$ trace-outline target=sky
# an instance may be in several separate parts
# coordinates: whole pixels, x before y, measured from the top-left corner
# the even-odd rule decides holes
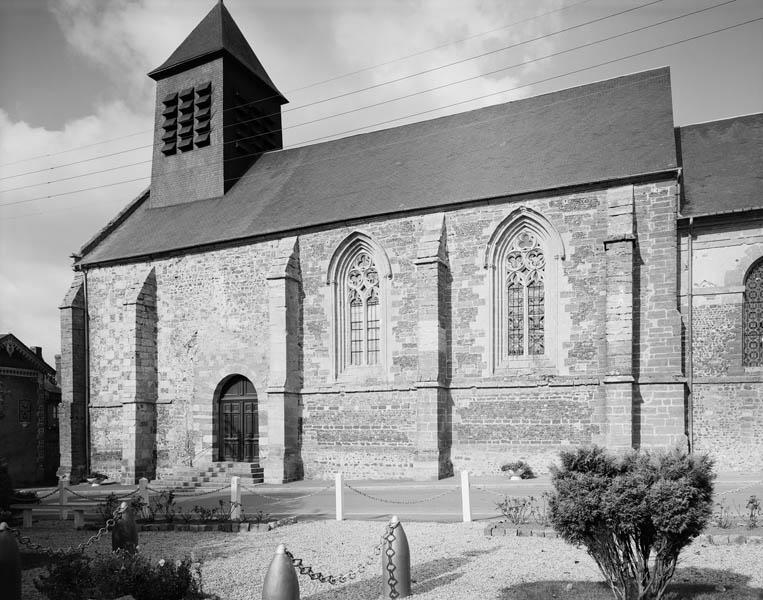
[[[671,68],[674,122],[679,126],[763,111],[763,0],[224,0],[227,7],[277,87],[290,101],[284,108],[284,145],[290,147],[327,139],[432,118],[667,65]],[[49,364],[60,351],[59,306],[73,278],[71,256],[149,184],[155,84],[146,74],[166,59],[214,5],[215,0],[0,0],[0,333],[11,332],[29,346],[41,346]]]

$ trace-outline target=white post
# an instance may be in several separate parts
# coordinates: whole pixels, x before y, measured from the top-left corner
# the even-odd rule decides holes
[[[240,476],[231,476],[230,483],[231,481],[231,499],[230,499],[232,508],[231,511],[231,520],[237,521],[241,519],[241,497]]]
[[[342,472],[336,473],[335,484],[336,508],[336,521],[343,521],[343,483]]]
[[[472,520],[471,512],[470,493],[469,475],[468,471],[464,470],[461,473],[461,492],[462,502],[463,522],[471,522]]]
[[[59,504],[60,508],[59,513],[60,520],[66,520],[68,517],[68,511],[63,507],[68,504],[65,487],[66,479],[65,477],[60,477],[58,482],[59,498]]]
[[[144,477],[139,479],[139,496],[142,502],[143,506],[141,512],[143,517],[147,517],[149,514],[149,509],[150,497],[148,487],[148,479]]]

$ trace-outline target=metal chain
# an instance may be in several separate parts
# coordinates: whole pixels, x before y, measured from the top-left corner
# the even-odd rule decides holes
[[[394,599],[398,598],[400,595],[396,588],[398,583],[399,583],[394,573],[396,569],[393,559],[395,555],[393,544],[394,540],[396,539],[394,533],[394,527],[389,527],[382,541],[387,541],[387,546],[385,550],[385,555],[387,558],[387,562],[384,568],[386,570],[388,579],[387,580],[390,590],[390,597]]]
[[[743,486],[720,493],[718,496],[723,496],[729,494],[736,493],[763,483],[763,479]]]
[[[493,491],[482,486],[471,486],[475,489],[486,493],[491,494],[496,496],[505,497],[507,496],[507,494]]]
[[[87,500],[106,501],[110,496],[84,495],[79,493],[75,491],[70,488],[63,488],[68,491],[74,495],[80,498]],[[117,499],[123,499],[134,495],[139,492],[140,488],[139,487],[134,490],[128,493],[121,495],[111,494]]]
[[[398,500],[392,499],[387,499],[374,496],[360,490],[352,486],[345,482],[344,484],[347,488],[360,495],[379,502],[397,504],[415,504],[427,502],[437,499],[454,492],[458,490],[458,488],[452,488],[433,496],[421,499],[402,499]]]
[[[176,498],[185,498],[196,497],[214,494],[229,488],[232,486],[228,484],[214,490],[207,491],[193,492],[189,492],[187,493],[180,490],[183,488],[176,488],[163,491],[166,492],[172,492]]]
[[[380,541],[369,554],[365,560],[360,563],[353,569],[340,575],[327,575],[315,570],[312,566],[304,564],[303,559],[295,558],[293,554],[286,548],[285,553],[300,574],[308,576],[311,580],[332,585],[342,584],[354,579],[379,559],[385,542],[391,542],[390,537],[394,539],[393,531],[400,523],[393,524],[387,524],[384,533],[381,537]]]
[[[54,489],[48,493],[37,497],[37,500],[42,500],[51,496],[58,493],[58,488]]]
[[[255,489],[247,486],[240,486],[244,489],[257,496],[271,501],[272,502],[289,502],[303,499],[318,495],[333,487],[334,483],[331,483],[326,486],[316,491],[304,495],[288,498],[284,498],[280,496],[274,496],[268,495],[255,491]]]
[[[82,553],[88,547],[99,540],[105,533],[111,530],[122,516],[121,506],[114,511],[111,518],[107,520],[104,526],[99,529],[97,533],[92,536],[85,542],[81,543],[76,546],[71,546],[57,549],[33,543],[29,537],[24,535],[17,529],[7,526],[7,530],[17,538],[19,545],[27,546],[31,551],[45,553],[52,557],[56,555],[65,556],[76,553]]]

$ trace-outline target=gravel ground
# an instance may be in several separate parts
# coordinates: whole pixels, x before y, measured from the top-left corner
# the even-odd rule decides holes
[[[611,598],[594,563],[586,553],[557,539],[518,537],[487,537],[483,535],[484,523],[456,524],[412,523],[403,523],[410,545],[413,595],[422,600],[444,599],[451,600],[545,600],[553,597],[583,600]],[[191,555],[203,560],[203,578],[205,591],[218,594],[223,600],[260,600],[264,576],[277,544],[284,543],[293,554],[324,573],[338,575],[355,567],[369,556],[385,529],[379,522],[333,521],[315,521],[296,524],[269,531],[234,534],[218,532],[145,532],[140,534],[141,551],[155,558],[173,559]],[[763,545],[727,546],[710,546],[697,542],[685,550],[675,577],[675,598],[701,600],[763,600]],[[300,575],[301,598],[315,600],[356,600],[378,598],[380,591],[380,559],[375,557],[372,565],[355,580],[336,587],[311,581]],[[27,531],[35,542],[59,547],[86,540],[93,532],[74,531],[68,522],[65,527],[51,528],[40,527]],[[32,579],[42,570],[30,569],[23,572],[25,600],[42,598],[32,586]],[[97,551],[107,552],[110,548],[109,535],[92,546]]]

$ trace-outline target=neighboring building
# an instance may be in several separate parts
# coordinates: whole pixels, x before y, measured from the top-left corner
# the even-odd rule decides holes
[[[763,397],[761,345],[761,259],[763,255],[763,114],[678,129],[674,126],[669,69],[662,68],[447,117],[282,151],[280,108],[285,101],[220,2],[162,66],[149,73],[158,82],[152,184],[80,251],[73,284],[62,306],[63,470],[92,468],[133,483],[140,476],[166,478],[213,465],[270,482],[327,477],[340,470],[352,477],[437,478],[459,469],[494,473],[502,462],[522,457],[542,472],[562,448],[595,442],[613,448],[682,446],[712,451],[721,468],[763,468]]]
[[[7,459],[12,483],[16,486],[54,483],[59,462],[58,410],[61,400],[61,394],[56,382],[56,371],[43,360],[41,347],[28,347],[12,334],[0,334],[0,457]]]

